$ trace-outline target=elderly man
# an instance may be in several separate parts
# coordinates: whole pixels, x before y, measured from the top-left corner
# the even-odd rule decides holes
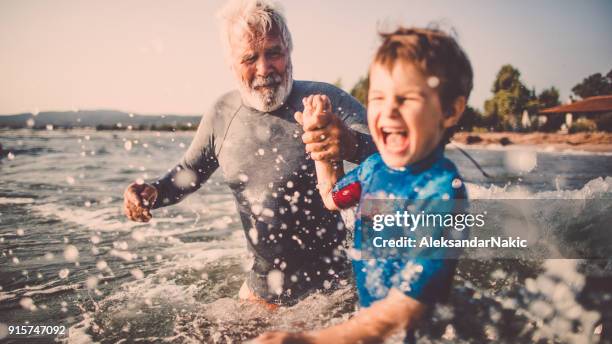
[[[354,98],[332,85],[318,82],[293,80],[291,59],[292,41],[284,17],[277,6],[265,0],[232,0],[221,11],[223,38],[228,45],[231,68],[238,82],[238,89],[221,96],[203,116],[195,137],[180,163],[161,179],[151,184],[132,184],[126,188],[124,210],[129,218],[136,221],[148,221],[151,217],[149,210],[174,204],[196,190],[221,166],[227,184],[234,194],[250,251],[254,256],[254,264],[240,292],[240,297],[275,304],[292,302],[314,289],[331,287],[344,271],[345,261],[341,249],[345,235],[339,214],[326,210],[316,189],[315,165],[312,159],[362,161],[375,150],[367,131],[364,109]],[[303,110],[302,98],[312,94],[323,94],[332,101],[334,114],[325,117],[327,123],[315,123],[304,133],[295,113]]]

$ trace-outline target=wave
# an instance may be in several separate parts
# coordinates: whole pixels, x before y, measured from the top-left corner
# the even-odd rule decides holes
[[[14,198],[6,197],[0,197],[0,205],[14,205],[27,204],[31,204],[35,202],[35,199],[29,198],[24,198],[18,197]]]
[[[177,217],[156,217],[147,223],[140,223],[127,220],[123,214],[119,206],[103,208],[99,209],[83,208],[76,206],[59,205],[51,203],[32,206],[32,209],[44,217],[56,218],[62,221],[76,224],[91,230],[91,231],[112,232],[116,231],[123,232],[129,232],[136,228],[144,228],[151,227],[152,231],[149,236],[166,236],[165,234],[155,230],[154,227],[162,223],[171,224],[188,224],[193,221],[192,219]],[[199,229],[189,228],[188,229],[173,231],[174,234],[185,233]]]
[[[502,187],[494,185],[487,186],[471,183],[466,183],[469,199],[557,199],[561,200],[566,199],[589,199],[612,198],[612,177],[606,176],[593,179],[587,182],[582,188],[578,189],[533,192],[528,187],[517,185],[515,186],[509,185]]]
[[[558,155],[582,155],[605,156],[612,156],[612,152],[602,152],[568,148],[559,148],[553,145],[522,145],[518,144],[514,145],[508,145],[504,146],[499,144],[493,144],[479,145],[475,146],[458,143],[453,143],[460,148],[469,151],[495,151],[499,152],[516,151],[525,151]],[[453,150],[457,149],[452,145],[448,145],[446,149]]]
[[[19,299],[26,297],[30,297],[38,295],[48,295],[60,293],[77,290],[82,288],[84,286],[80,283],[56,285],[63,282],[59,280],[53,280],[53,281],[46,283],[42,285],[32,286],[26,286],[22,288],[16,289],[9,292],[0,292],[0,302],[7,302],[16,301]]]

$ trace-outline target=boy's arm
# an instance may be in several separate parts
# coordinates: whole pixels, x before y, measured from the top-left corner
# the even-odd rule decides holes
[[[344,175],[342,163],[328,160],[315,160],[315,167],[317,175],[317,186],[323,202],[327,209],[332,210],[339,210],[332,196],[332,190],[338,179]],[[328,97],[321,95],[312,95],[303,99],[304,109],[303,113],[296,113],[296,118],[301,118],[302,122],[304,128],[309,128],[315,123],[327,123],[329,120],[328,116],[332,115],[332,107]]]
[[[305,334],[313,337],[315,343],[354,343],[358,342],[363,343],[379,343],[399,330],[406,330],[414,326],[414,323],[418,320],[425,310],[425,305],[418,301],[405,295],[397,289],[391,289],[388,295],[384,299],[374,303],[370,307],[362,309],[352,318],[348,321],[328,328]]]
[[[344,175],[343,167],[341,162],[319,161],[315,161],[315,165],[317,176],[317,187],[324,204],[328,210],[339,210],[339,209],[334,200],[332,190],[338,179]]]
[[[399,330],[407,330],[413,327],[425,310],[425,305],[395,289],[391,289],[387,297],[374,303],[368,308],[361,309],[355,316],[346,322],[323,329],[304,333],[293,334],[280,332],[272,332],[264,334],[255,340],[256,344],[290,343],[380,343]]]

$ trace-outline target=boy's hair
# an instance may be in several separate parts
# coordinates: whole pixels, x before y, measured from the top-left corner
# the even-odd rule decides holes
[[[455,39],[441,30],[435,29],[407,28],[401,27],[391,33],[380,33],[383,41],[376,53],[373,64],[380,64],[390,71],[398,61],[407,62],[417,66],[426,77],[436,77],[438,81],[436,86],[443,111],[447,114],[451,112],[453,103],[457,97],[462,96],[468,98],[473,86],[473,73],[470,61]]]

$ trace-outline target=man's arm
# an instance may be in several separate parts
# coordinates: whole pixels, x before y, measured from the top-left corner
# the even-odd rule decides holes
[[[158,196],[156,201],[152,206],[153,209],[178,203],[185,197],[199,189],[208,179],[219,166],[216,156],[215,149],[215,138],[212,117],[214,109],[203,116],[195,136],[188,149],[183,156],[180,162],[164,176],[152,184],[158,190]]]
[[[212,117],[215,112],[215,107],[203,116],[195,136],[190,146],[183,156],[179,163],[160,179],[150,184],[144,183],[132,183],[124,191],[124,212],[131,221],[148,222],[152,216],[149,210],[174,204],[180,201],[186,196],[199,189],[219,166],[215,152],[215,137]]]
[[[304,333],[295,334],[279,332],[272,332],[266,333],[257,338],[254,342],[258,344],[289,343],[336,343],[340,344],[347,343],[380,343],[390,336],[398,331],[411,329],[425,311],[425,305],[395,289],[391,289],[387,297],[374,303],[370,307],[362,309],[352,318],[346,322],[323,329]]]

